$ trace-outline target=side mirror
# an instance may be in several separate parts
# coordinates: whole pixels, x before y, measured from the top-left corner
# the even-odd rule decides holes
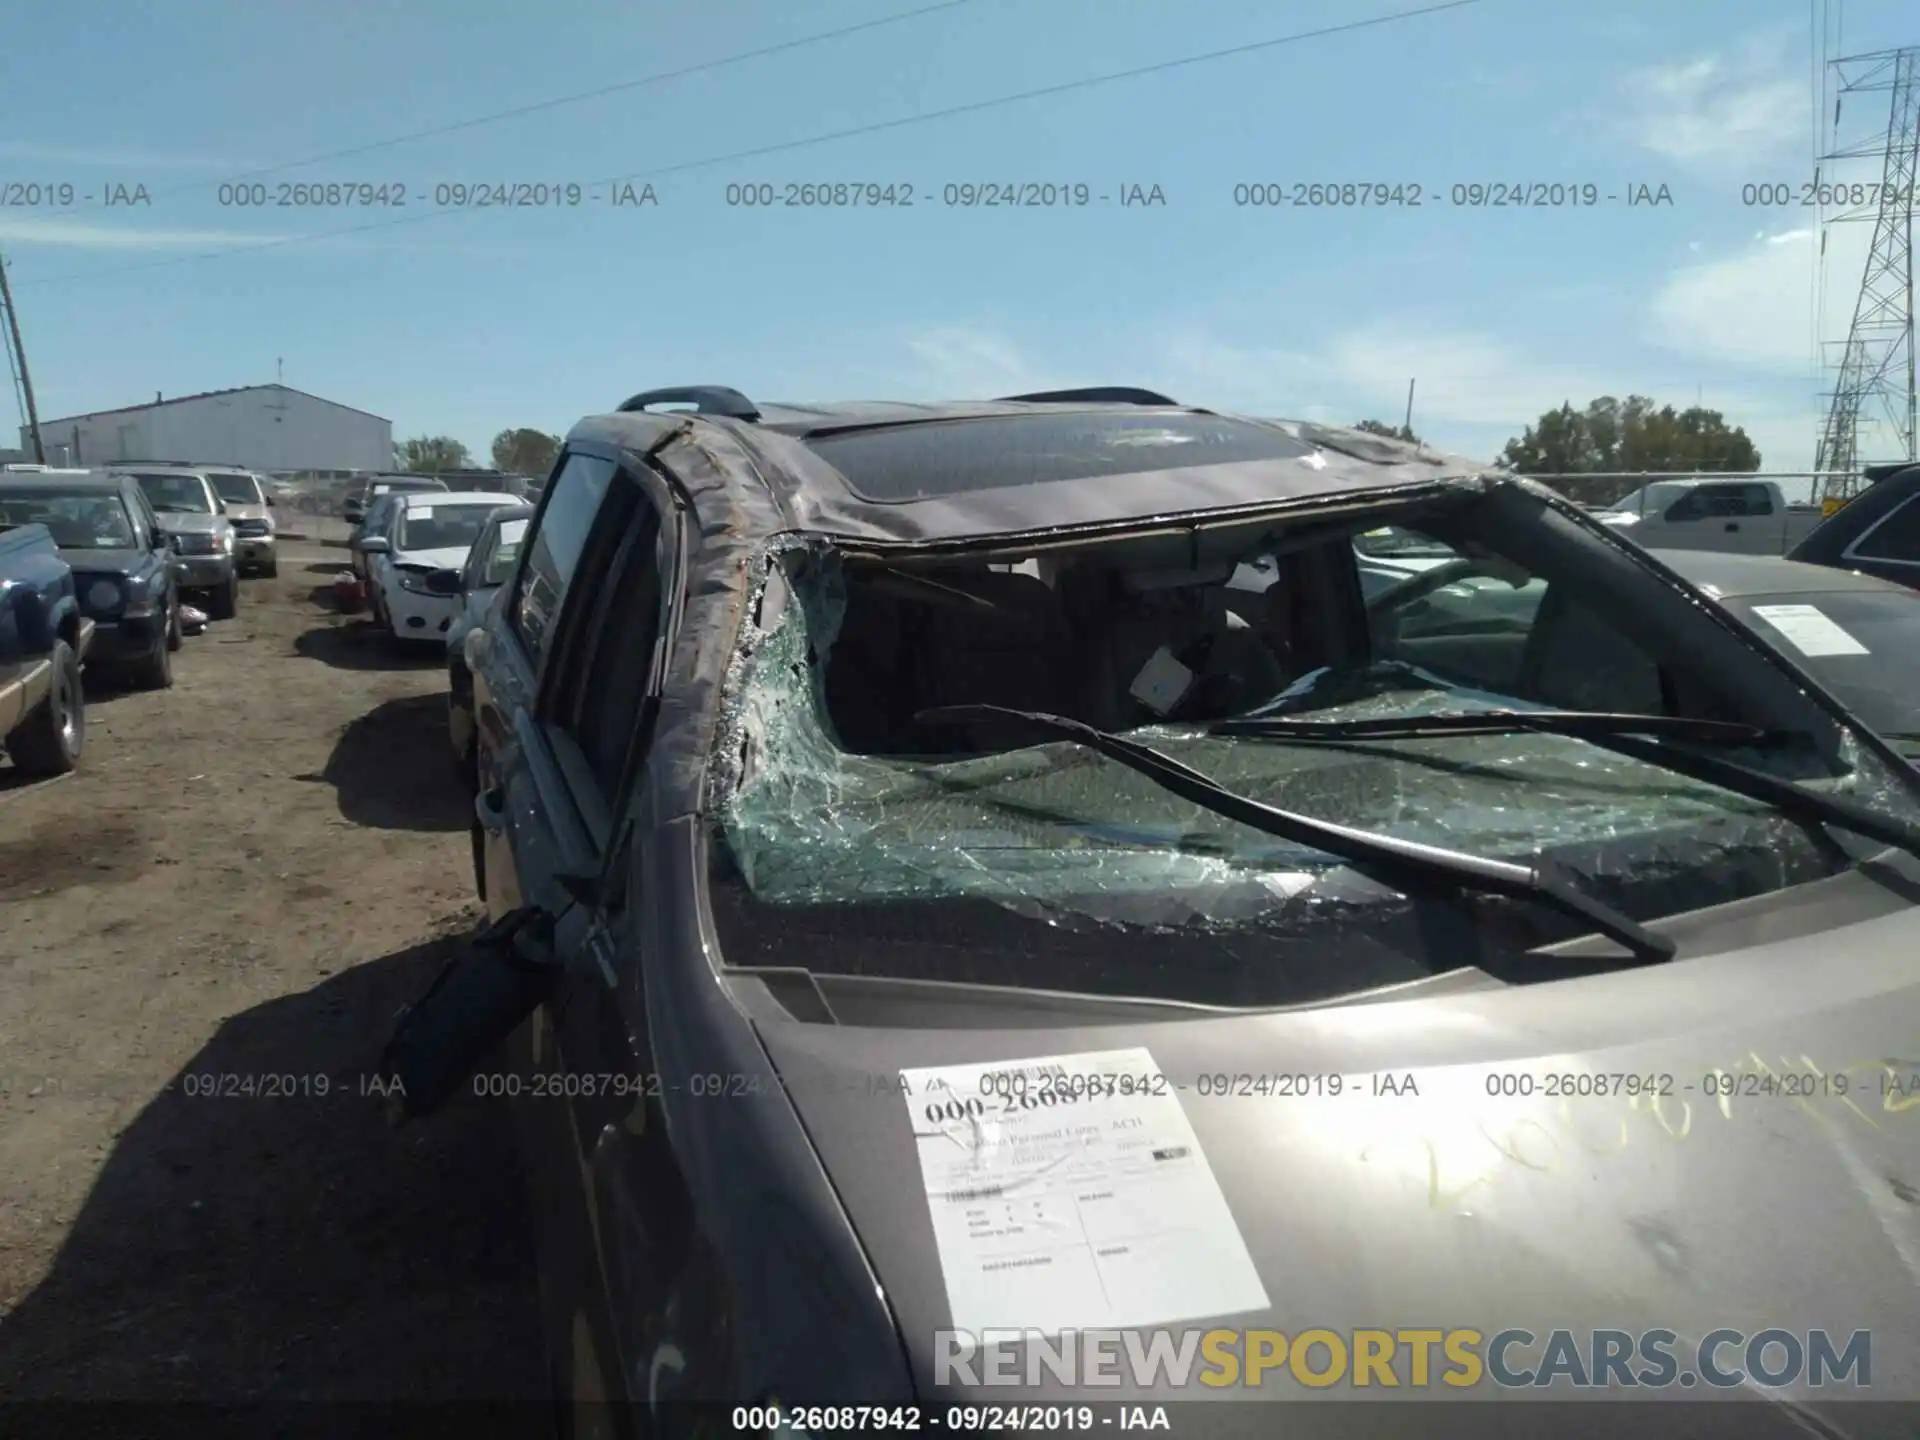
[[[357,548],[364,554],[374,554],[387,553],[391,550],[389,542],[385,536],[365,536],[356,542]]]
[[[437,596],[457,597],[463,593],[463,577],[461,572],[449,569],[432,571],[426,578],[425,583],[428,592]]]

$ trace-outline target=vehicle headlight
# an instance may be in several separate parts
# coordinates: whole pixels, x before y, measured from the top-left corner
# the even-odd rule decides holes
[[[112,581],[101,580],[93,583],[86,592],[86,602],[89,608],[100,611],[118,610],[123,602],[122,589]]]
[[[432,593],[427,586],[427,575],[400,570],[397,574],[398,582],[403,589],[414,594],[427,595]]]
[[[217,543],[220,550],[225,553],[229,553],[234,549],[235,541],[234,532],[230,529],[219,534]]]

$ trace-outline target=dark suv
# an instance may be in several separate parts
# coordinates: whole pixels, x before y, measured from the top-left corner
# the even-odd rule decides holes
[[[803,1407],[1167,1401],[1183,1393],[1172,1369],[1072,1386],[1032,1339],[1124,1330],[1129,1348],[1225,1325],[1272,1336],[1440,1313],[1485,1335],[1761,1326],[1782,1294],[1877,1341],[1876,1398],[1920,1394],[1910,1246],[1893,1197],[1914,1179],[1913,1060],[1920,1020],[1920,776],[1815,681],[1647,553],[1532,481],[1358,431],[1219,415],[1143,391],[1080,390],[965,404],[773,407],[712,387],[646,393],[571,430],[500,599],[467,642],[477,734],[476,833],[490,927],[401,1021],[385,1059],[415,1114],[450,1092],[520,1097],[554,1379],[572,1401],[621,1407],[614,1433],[699,1434],[694,1401],[727,1401],[756,1433],[823,1433]],[[1369,607],[1359,571],[1383,529],[1401,554],[1457,563],[1446,621]],[[1189,1404],[1180,1435],[1282,1434],[1234,1405]],[[1796,1243],[1729,1244],[1734,1211],[1791,1216]],[[1392,1385],[1422,1385],[1426,1351],[1377,1330]],[[1802,1388],[1769,1388],[1741,1434],[1780,1433]],[[1456,1386],[1496,1363],[1449,1349]],[[1278,1382],[1236,1392],[1249,1401],[1299,1397]],[[469,1068],[511,1033],[505,1062]]]
[[[172,655],[181,646],[177,554],[140,484],[130,475],[82,470],[0,474],[0,524],[45,524],[71,570],[82,613],[95,627],[88,658],[90,665],[116,668],[141,689],[167,688],[173,684]]]

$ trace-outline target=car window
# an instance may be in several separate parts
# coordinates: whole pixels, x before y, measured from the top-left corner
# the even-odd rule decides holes
[[[138,539],[134,524],[118,494],[88,492],[0,491],[0,522],[9,526],[45,524],[57,546],[64,549],[124,549],[137,547]]]
[[[1764,484],[1701,485],[1688,492],[1668,510],[1666,518],[1670,520],[1694,520],[1712,518],[1740,518],[1774,514],[1771,493]]]
[[[523,518],[506,522],[499,527],[492,549],[485,560],[480,583],[489,586],[498,586],[506,583],[511,577],[521,552],[529,521]]]
[[[1355,546],[1362,592],[1366,599],[1370,643],[1376,659],[1410,664],[1457,682],[1509,692],[1519,683],[1523,661],[1546,590],[1546,582],[1491,559],[1480,561],[1464,556],[1444,543],[1403,531],[1398,546]]]
[[[487,520],[499,507],[491,503],[449,505],[411,505],[398,513],[395,548],[402,551],[422,551],[452,549],[470,549],[477,539]]]
[[[647,691],[663,614],[663,590],[660,563],[660,516],[651,504],[643,501],[628,528],[628,536],[604,580],[605,596],[576,687],[577,707],[571,730],[604,797],[613,802]]]
[[[142,491],[156,511],[206,514],[214,511],[205,482],[197,475],[143,473],[135,476]]]
[[[529,548],[509,612],[513,628],[537,673],[547,651],[555,625],[594,520],[607,491],[616,466],[610,461],[584,454],[570,455],[551,488],[528,542]]]
[[[1916,494],[1880,520],[1850,551],[1850,555],[1863,559],[1884,560],[1920,565],[1920,494]]]
[[[214,472],[208,477],[223,504],[260,505],[265,502],[254,476],[243,473],[224,473]]]

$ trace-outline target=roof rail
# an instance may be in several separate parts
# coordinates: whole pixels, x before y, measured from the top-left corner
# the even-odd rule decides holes
[[[753,422],[760,419],[760,412],[749,398],[739,391],[729,387],[713,385],[698,385],[653,390],[634,395],[618,407],[621,413],[644,411],[654,405],[694,405],[697,413]]]
[[[1008,403],[1075,403],[1118,404],[1157,407],[1179,406],[1180,402],[1160,393],[1137,387],[1115,386],[1077,388],[1000,397],[998,401]]]

